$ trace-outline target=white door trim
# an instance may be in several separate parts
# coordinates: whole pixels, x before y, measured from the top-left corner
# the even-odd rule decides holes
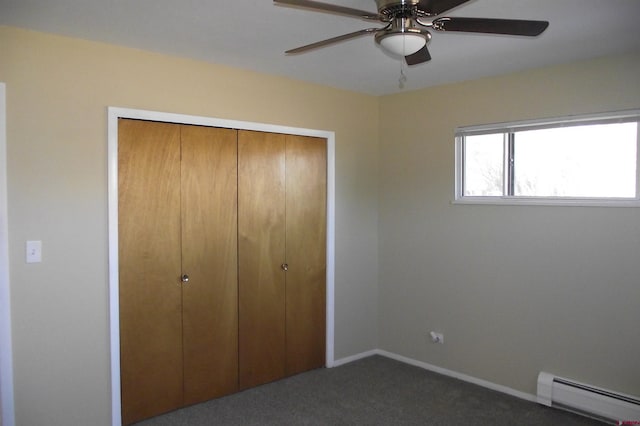
[[[118,223],[118,118],[139,119],[216,127],[320,137],[327,139],[327,231],[326,312],[326,367],[334,367],[334,308],[335,244],[335,132],[266,124],[169,113],[122,108],[108,107],[108,199],[109,259],[109,301],[110,323],[112,426],[121,426],[120,369],[119,304]]]
[[[0,391],[1,399],[0,403],[1,421],[2,426],[15,426],[13,375],[12,337],[11,325],[10,286],[8,242],[8,193],[7,170],[6,95],[6,83],[0,83]]]

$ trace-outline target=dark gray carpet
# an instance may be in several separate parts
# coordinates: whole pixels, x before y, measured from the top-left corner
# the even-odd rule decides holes
[[[597,421],[527,401],[434,373],[380,356],[374,356],[339,367],[312,371],[225,397],[172,412],[137,424],[141,426],[270,425],[564,425],[603,425]]]

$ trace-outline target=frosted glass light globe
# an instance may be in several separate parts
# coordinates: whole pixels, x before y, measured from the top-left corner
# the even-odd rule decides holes
[[[392,34],[381,38],[379,42],[382,47],[389,52],[401,56],[407,56],[417,52],[427,44],[424,36],[420,34],[406,33],[402,33],[400,34]]]

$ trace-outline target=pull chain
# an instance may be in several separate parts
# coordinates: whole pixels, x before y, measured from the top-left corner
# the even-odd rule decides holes
[[[405,61],[404,56],[400,61],[400,76],[398,81],[400,89],[404,89],[405,85],[407,81],[407,77],[405,73],[404,66],[405,68]],[[403,36],[403,52],[406,52],[405,40],[406,40]]]
[[[400,89],[404,89],[406,81],[407,81],[407,77],[404,71],[404,61],[401,60],[400,75],[398,82],[399,80],[399,87]]]

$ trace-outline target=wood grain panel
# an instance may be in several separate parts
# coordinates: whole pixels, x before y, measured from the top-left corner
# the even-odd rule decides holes
[[[286,373],[290,375],[325,366],[326,318],[326,182],[326,139],[287,135],[286,140],[286,255],[289,268],[286,277]]]
[[[189,280],[183,287],[184,398],[185,405],[201,402],[237,391],[238,387],[237,228],[237,134],[235,130],[195,126],[181,126],[182,154],[182,249],[183,273],[189,274]]]
[[[171,124],[120,119],[118,132],[119,250],[119,280],[122,418],[124,425],[181,407],[183,402],[181,295],[180,274],[180,150],[179,127]]]
[[[285,278],[280,266],[285,259],[285,135],[245,131],[240,131],[238,137],[238,209],[239,253],[239,381],[241,390],[284,377],[285,373]]]

